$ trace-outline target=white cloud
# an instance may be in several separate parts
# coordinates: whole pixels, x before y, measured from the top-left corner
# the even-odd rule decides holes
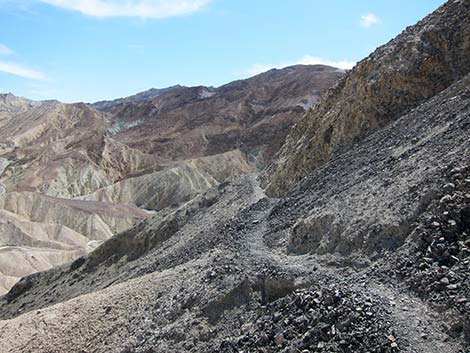
[[[274,68],[279,68],[279,66],[275,65],[274,65],[255,64],[253,66],[246,70],[245,71],[246,74],[252,75],[256,75],[267,71]]]
[[[44,3],[70,10],[78,11],[86,15],[97,17],[130,17],[153,18],[161,18],[185,15],[193,13],[201,9],[208,4],[211,0],[38,0]]]
[[[298,63],[298,64],[309,65],[325,65],[335,67],[341,69],[351,69],[356,63],[357,62],[347,61],[333,61],[311,56],[309,55],[305,55]]]
[[[29,69],[17,63],[0,61],[0,72],[2,72],[14,75],[21,77],[26,78],[37,80],[45,80],[47,79],[45,75],[43,73]]]
[[[347,69],[351,69],[356,63],[352,61],[334,61],[320,58],[309,55],[305,55],[305,56],[299,59],[294,61],[281,63],[276,65],[256,64],[252,66],[252,67],[245,71],[246,74],[252,75],[256,75],[267,71],[274,68],[278,68],[278,69],[290,66],[299,64],[304,65],[323,65],[330,66],[345,70]]]
[[[6,73],[17,76],[37,80],[46,80],[46,76],[42,73],[25,67],[19,64],[12,62],[0,61],[0,72]],[[0,55],[6,56],[14,53],[12,49],[0,43]]]
[[[0,43],[0,55],[9,55],[13,53],[13,51],[8,47]]]
[[[367,28],[371,27],[373,25],[380,23],[380,19],[374,14],[372,13],[367,14],[362,16],[361,17],[360,23],[362,27]]]

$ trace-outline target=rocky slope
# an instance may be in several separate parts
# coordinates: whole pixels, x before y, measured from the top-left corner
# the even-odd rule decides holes
[[[470,127],[470,77],[467,73],[412,109],[403,108],[404,113],[350,145],[337,149],[328,160],[309,173],[281,199],[267,196],[254,176],[245,176],[235,181],[222,183],[177,208],[165,208],[102,244],[90,254],[58,268],[23,278],[9,293],[0,299],[0,342],[7,351],[168,352],[414,352],[418,353],[465,352],[470,349],[469,213]],[[452,0],[407,32],[425,34],[423,27],[432,33],[435,23],[450,22],[456,15],[469,14],[468,2]],[[449,39],[467,31],[458,23],[455,28],[448,26]],[[397,65],[403,58],[398,55],[389,64]],[[394,51],[395,41],[381,49]],[[348,100],[362,97],[358,89]],[[375,76],[379,77],[384,69],[379,64]],[[422,87],[417,83],[417,90],[427,90],[427,80]],[[453,60],[468,60],[457,56]]]
[[[397,119],[461,78],[470,71],[470,3],[466,1],[450,1],[444,6],[414,26],[407,29],[391,42],[379,48],[367,58],[363,60],[334,88],[292,129],[275,162],[266,172],[263,178],[263,184],[271,195],[281,195],[290,189],[306,175],[326,162],[337,150],[360,140],[375,130]]]
[[[6,292],[17,279],[36,271],[42,271],[70,261],[86,253],[117,232],[127,229],[136,221],[148,217],[149,213],[131,205],[113,205],[94,202],[73,201],[71,198],[113,183],[123,172],[117,167],[104,168],[107,150],[117,150],[116,154],[125,155],[104,137],[108,124],[101,114],[83,104],[66,105],[55,101],[34,102],[8,94],[0,96],[0,197],[0,208],[2,215],[0,238],[0,293]]]
[[[159,90],[154,89],[114,101],[97,103],[92,106],[81,104],[65,104],[55,101],[35,102],[8,94],[0,95],[0,208],[3,218],[0,230],[0,294],[5,293],[20,277],[65,263],[87,253],[108,238],[131,227],[135,222],[149,217],[153,212],[169,207],[177,207],[219,183],[255,172],[260,163],[259,151],[275,151],[292,123],[315,101],[324,90],[344,74],[335,68],[312,66],[300,66],[275,71],[218,88],[188,87],[176,86]],[[234,135],[249,135],[251,142],[247,148]],[[244,114],[257,103],[256,113]]]
[[[238,150],[216,155],[189,160],[178,163],[171,167],[159,171],[125,179],[103,188],[98,189],[90,194],[84,195],[76,199],[101,201],[127,204],[132,203],[145,209],[160,210],[164,208],[177,206],[192,199],[197,195],[222,182],[246,174],[254,173],[255,169],[253,165],[247,161],[246,156]]]
[[[344,75],[343,71],[331,67],[319,66],[296,66],[278,70],[272,70],[249,79],[234,82],[218,88],[203,87],[176,87],[144,102],[137,102],[112,109],[113,114],[111,131],[114,138],[134,148],[173,160],[185,159],[221,153],[231,150],[235,146],[258,160],[261,165],[268,163],[282,143],[289,127],[303,115],[319,98],[321,94]]]

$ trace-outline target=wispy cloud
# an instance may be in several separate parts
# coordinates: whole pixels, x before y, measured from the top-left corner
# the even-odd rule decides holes
[[[205,7],[211,0],[37,0],[60,8],[77,11],[83,14],[96,17],[129,17],[152,18],[161,18],[185,15],[191,14]]]
[[[13,53],[13,50],[6,46],[0,43],[0,55],[9,55]]]
[[[256,64],[249,68],[250,69],[245,70],[245,74],[256,75],[274,68],[282,68],[290,66],[299,64],[304,65],[323,65],[330,66],[345,70],[350,69],[356,64],[352,61],[337,61],[329,60],[309,55],[306,55],[299,59],[288,62],[280,63],[276,65]]]
[[[361,16],[360,23],[362,27],[367,28],[371,27],[373,25],[380,23],[380,19],[374,14],[372,13],[368,13],[368,14]]]
[[[37,80],[47,80],[46,76],[42,73],[25,67],[17,63],[4,61],[0,60],[0,72],[1,72],[21,77],[26,78]],[[10,55],[14,53],[14,51],[8,47],[0,43],[0,56],[6,56]]]
[[[32,70],[21,65],[16,63],[10,62],[0,61],[0,72],[6,73],[17,76],[30,79],[39,80],[47,80],[46,76],[42,73],[38,71]]]

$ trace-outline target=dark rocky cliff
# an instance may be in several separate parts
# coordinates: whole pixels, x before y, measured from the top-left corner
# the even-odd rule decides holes
[[[392,122],[460,79],[470,71],[470,3],[466,1],[450,1],[415,25],[406,29],[396,38],[378,49],[367,58],[358,63],[339,84],[328,92],[317,105],[300,120],[290,132],[274,163],[268,168],[263,177],[263,184],[271,195],[283,195],[309,173],[329,160],[337,150],[361,140],[376,129],[383,127]]]

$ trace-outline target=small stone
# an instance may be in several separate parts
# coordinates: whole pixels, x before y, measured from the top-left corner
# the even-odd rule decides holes
[[[421,270],[423,270],[427,268],[428,266],[429,265],[424,262],[423,262],[419,264],[418,268]]]
[[[295,319],[294,318],[294,323],[297,325],[301,325],[306,323],[308,322],[308,318],[307,320],[306,316],[302,315],[300,316]]]
[[[394,342],[396,341],[396,338],[392,335],[390,335],[387,337],[389,341]]]
[[[449,284],[451,285],[447,285],[447,289],[450,290],[454,290],[458,288],[458,284]]]
[[[428,336],[426,333],[423,333],[423,335],[422,333],[420,337],[425,340],[429,337]]]
[[[447,334],[454,338],[456,338],[460,336],[463,330],[463,324],[461,321],[457,321],[452,323],[447,331]]]
[[[302,340],[305,343],[311,342],[310,341],[312,337],[312,332],[310,331],[308,331],[303,335]]]
[[[391,343],[391,347],[394,348],[398,348],[398,344],[396,342],[392,342],[394,343]]]
[[[441,279],[440,282],[440,283],[445,285],[449,285],[450,283],[449,279],[446,277],[445,277]]]
[[[436,228],[440,227],[440,223],[436,221],[433,221],[431,225],[435,228]]]
[[[444,185],[443,190],[448,193],[454,191],[455,187],[455,184],[451,183],[448,183]]]
[[[275,343],[276,345],[281,346],[283,345],[285,341],[285,337],[284,337],[283,333],[278,333],[275,337]]]
[[[441,204],[449,202],[452,200],[452,196],[450,195],[446,195],[440,199],[440,202]]]

